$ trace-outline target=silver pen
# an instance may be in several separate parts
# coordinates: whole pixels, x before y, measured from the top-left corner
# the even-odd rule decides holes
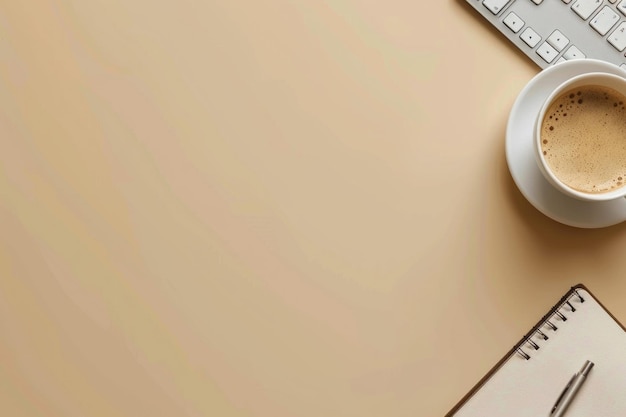
[[[587,359],[580,371],[575,374],[570,380],[556,402],[550,413],[550,417],[560,417],[564,415],[571,402],[578,392],[580,388],[586,380],[588,374],[595,364]]]

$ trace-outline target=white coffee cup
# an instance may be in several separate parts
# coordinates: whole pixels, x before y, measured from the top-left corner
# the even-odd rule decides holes
[[[584,191],[572,187],[562,180],[548,162],[542,143],[545,139],[542,133],[542,127],[546,118],[554,115],[548,114],[553,103],[570,90],[577,89],[584,91],[590,86],[607,87],[619,93],[626,98],[626,78],[612,74],[600,72],[593,72],[580,75],[571,78],[561,84],[553,90],[543,104],[536,120],[534,132],[534,149],[538,165],[542,173],[549,183],[562,193],[577,199],[587,201],[608,201],[626,196],[626,166],[624,166],[624,180],[620,181],[621,185],[603,192],[596,192]],[[576,95],[570,105],[575,106],[579,99]],[[559,115],[563,117],[562,124],[565,120],[563,114],[568,117],[564,109]],[[587,125],[590,129],[594,129],[593,123],[597,122],[594,120]],[[626,124],[626,110],[622,113]],[[577,116],[570,114],[570,121]],[[623,141],[626,150],[626,134]],[[585,136],[577,136],[577,140]],[[598,118],[597,123],[603,122]],[[545,138],[549,134],[545,133]]]

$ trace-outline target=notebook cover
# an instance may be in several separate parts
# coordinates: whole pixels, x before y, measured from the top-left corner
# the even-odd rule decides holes
[[[546,321],[554,316],[556,311],[560,309],[570,297],[574,294],[576,290],[585,290],[603,310],[609,316],[610,316],[621,329],[626,332],[624,325],[616,319],[613,315],[595,296],[591,291],[582,284],[578,284],[570,289],[537,323],[528,333],[505,354],[493,367],[446,415],[446,417],[452,417],[463,408],[470,398],[478,392],[492,376],[498,372],[498,371],[511,356],[520,355],[518,348],[524,345],[529,338],[539,329],[543,326]],[[576,369],[571,371],[578,371]]]

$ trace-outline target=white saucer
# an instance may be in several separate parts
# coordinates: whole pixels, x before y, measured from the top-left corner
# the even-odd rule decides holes
[[[530,203],[541,212],[556,221],[571,226],[583,228],[600,228],[617,224],[626,220],[626,199],[622,198],[604,202],[586,202],[569,197],[552,187],[543,176],[538,167],[534,154],[533,133],[535,121],[542,104],[552,90],[567,79],[577,75],[589,72],[608,72],[626,77],[626,72],[614,65],[602,61],[587,59],[581,59],[562,63],[545,69],[533,78],[520,93],[513,106],[509,117],[506,134],[506,157],[508,166],[514,181],[521,192]]]

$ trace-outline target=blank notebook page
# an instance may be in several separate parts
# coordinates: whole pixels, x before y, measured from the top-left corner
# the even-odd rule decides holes
[[[584,289],[578,289],[578,293],[583,297],[584,303],[574,296],[569,301],[576,311],[572,312],[567,303],[558,310],[568,318],[564,321],[554,314],[550,320],[559,329],[555,331],[545,324],[539,329],[550,338],[546,340],[536,334],[531,339],[540,347],[537,351],[526,342],[522,347],[531,357],[527,360],[517,353],[507,358],[484,384],[454,415],[462,417],[509,416],[548,416],[552,407],[572,376],[580,370],[586,359],[595,363],[587,379],[568,409],[566,417],[613,416],[626,416],[626,333],[598,302]]]

